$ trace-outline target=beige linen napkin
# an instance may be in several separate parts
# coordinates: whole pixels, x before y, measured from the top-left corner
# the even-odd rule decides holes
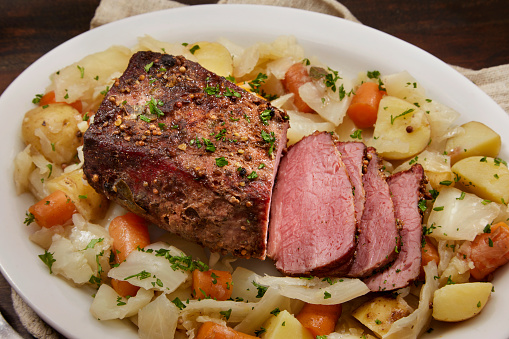
[[[165,9],[188,6],[178,2],[169,0],[101,0],[89,27],[94,28],[113,21],[139,14]],[[494,99],[505,111],[509,113],[509,64],[477,70],[473,70],[452,66],[464,75]],[[217,4],[247,4],[270,5],[298,8],[336,16],[352,21],[359,22],[353,14],[342,4],[334,0],[220,0]],[[62,337],[57,333],[42,320],[37,315],[22,299],[16,292],[12,290],[13,305],[22,323],[33,336],[40,339],[53,339]]]

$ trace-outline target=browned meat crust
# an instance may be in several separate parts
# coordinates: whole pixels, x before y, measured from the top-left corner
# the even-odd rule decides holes
[[[89,183],[99,192],[164,229],[201,244],[215,251],[227,252],[244,257],[265,258],[268,219],[272,188],[280,154],[286,144],[287,115],[264,100],[243,90],[225,79],[182,57],[150,52],[138,52],[132,58],[126,71],[109,91],[84,136],[84,172]]]

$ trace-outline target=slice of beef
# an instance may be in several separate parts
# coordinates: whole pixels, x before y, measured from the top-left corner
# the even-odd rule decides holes
[[[352,188],[345,166],[330,134],[322,131],[306,137],[291,147],[281,162],[273,195],[269,232],[268,255],[276,261],[276,268],[288,275],[313,275],[322,276],[331,269],[349,262],[354,253],[356,225]]]
[[[353,188],[355,212],[357,222],[359,223],[364,210],[365,200],[365,192],[362,181],[363,171],[363,166],[365,165],[366,155],[366,147],[364,143],[360,142],[337,142],[336,146],[340,152],[350,178]]]
[[[348,275],[352,277],[365,277],[382,268],[396,259],[399,250],[400,242],[399,231],[395,216],[394,208],[386,178],[382,170],[381,160],[378,156],[374,148],[370,147],[367,150],[367,158],[370,160],[363,178],[363,184],[366,194],[366,199],[363,213],[359,227],[359,232],[355,259]]]
[[[402,243],[401,250],[397,258],[391,266],[385,270],[367,278],[365,282],[372,291],[381,291],[398,289],[406,286],[418,277],[420,270],[422,255],[421,251],[422,231],[422,215],[418,206],[419,202],[423,197],[424,186],[425,182],[424,171],[421,165],[415,164],[409,170],[397,173],[390,176],[387,181],[391,192],[397,219],[401,222],[402,227],[401,232],[401,239]]]
[[[215,251],[227,252],[244,257],[265,258],[268,221],[272,189],[281,152],[286,144],[287,115],[264,100],[238,87],[225,79],[182,57],[150,52],[137,52],[131,59],[127,69],[111,88],[94,117],[93,123],[84,135],[84,172],[89,183],[99,192],[164,229],[201,244]]]

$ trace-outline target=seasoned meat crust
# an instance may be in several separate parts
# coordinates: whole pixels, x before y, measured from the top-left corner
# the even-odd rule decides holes
[[[265,259],[269,210],[272,189],[280,155],[286,144],[287,114],[264,100],[238,87],[225,79],[182,57],[150,52],[138,52],[131,59],[127,69],[108,92],[84,137],[84,172],[87,180],[97,191],[162,228],[204,245],[214,251],[229,252],[237,256]]]

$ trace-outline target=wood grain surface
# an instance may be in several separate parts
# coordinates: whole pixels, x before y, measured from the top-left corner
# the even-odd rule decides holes
[[[505,0],[388,0],[384,1],[362,0],[343,0],[342,2],[364,24],[400,38],[421,48],[448,63],[468,68],[479,69],[509,63],[509,1]],[[48,1],[32,0],[0,1],[0,95],[27,66],[55,47],[73,37],[87,30],[100,0],[54,0]],[[25,338],[33,338],[23,327],[12,307],[10,286],[0,274],[0,310],[9,323]],[[180,1],[191,5],[213,3],[216,1],[197,0]]]

